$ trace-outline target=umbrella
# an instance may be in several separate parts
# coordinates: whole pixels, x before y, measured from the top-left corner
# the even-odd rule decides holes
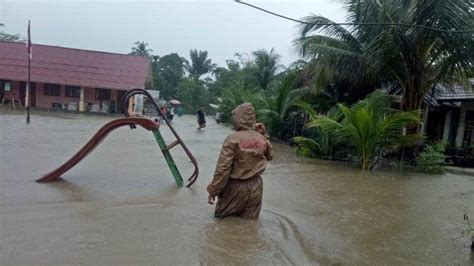
[[[158,101],[157,105],[161,108],[162,108],[162,107],[167,105],[167,102],[163,100],[159,100],[161,101]]]
[[[182,103],[180,101],[173,99],[174,100],[170,100],[169,103],[175,105],[179,105]]]

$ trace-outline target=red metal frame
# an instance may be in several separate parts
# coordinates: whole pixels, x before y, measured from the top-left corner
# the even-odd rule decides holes
[[[119,118],[105,124],[79,151],[66,162],[62,165],[56,169],[50,172],[39,179],[35,182],[51,182],[57,180],[63,174],[74,166],[78,163],[98,146],[109,133],[115,129],[124,126],[132,126],[139,125],[147,130],[156,130],[160,127],[157,123],[150,119],[146,118]]]

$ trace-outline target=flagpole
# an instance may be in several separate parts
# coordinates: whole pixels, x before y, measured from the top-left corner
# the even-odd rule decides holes
[[[27,42],[28,50],[27,48],[28,54],[28,77],[26,91],[25,102],[27,114],[26,123],[29,124],[30,122],[30,95],[31,79],[30,81],[31,75],[31,45],[30,26],[30,19],[28,22],[28,44]]]

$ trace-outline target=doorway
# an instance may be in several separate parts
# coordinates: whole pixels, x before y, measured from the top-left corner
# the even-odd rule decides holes
[[[117,91],[116,108],[116,113],[121,113],[125,112],[123,110],[123,105],[122,101],[123,95],[124,95],[126,91],[119,90]]]

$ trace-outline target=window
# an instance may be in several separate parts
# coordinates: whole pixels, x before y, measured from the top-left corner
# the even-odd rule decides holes
[[[53,96],[60,96],[60,85],[58,84],[44,84],[44,95]]]
[[[11,92],[12,90],[12,82],[10,81],[1,81],[2,88],[4,92]]]
[[[65,86],[65,96],[68,97],[76,98],[80,98],[80,96],[81,88],[77,86]]]
[[[96,99],[99,100],[104,100],[109,101],[111,98],[111,90],[109,89],[104,89],[96,88]]]

